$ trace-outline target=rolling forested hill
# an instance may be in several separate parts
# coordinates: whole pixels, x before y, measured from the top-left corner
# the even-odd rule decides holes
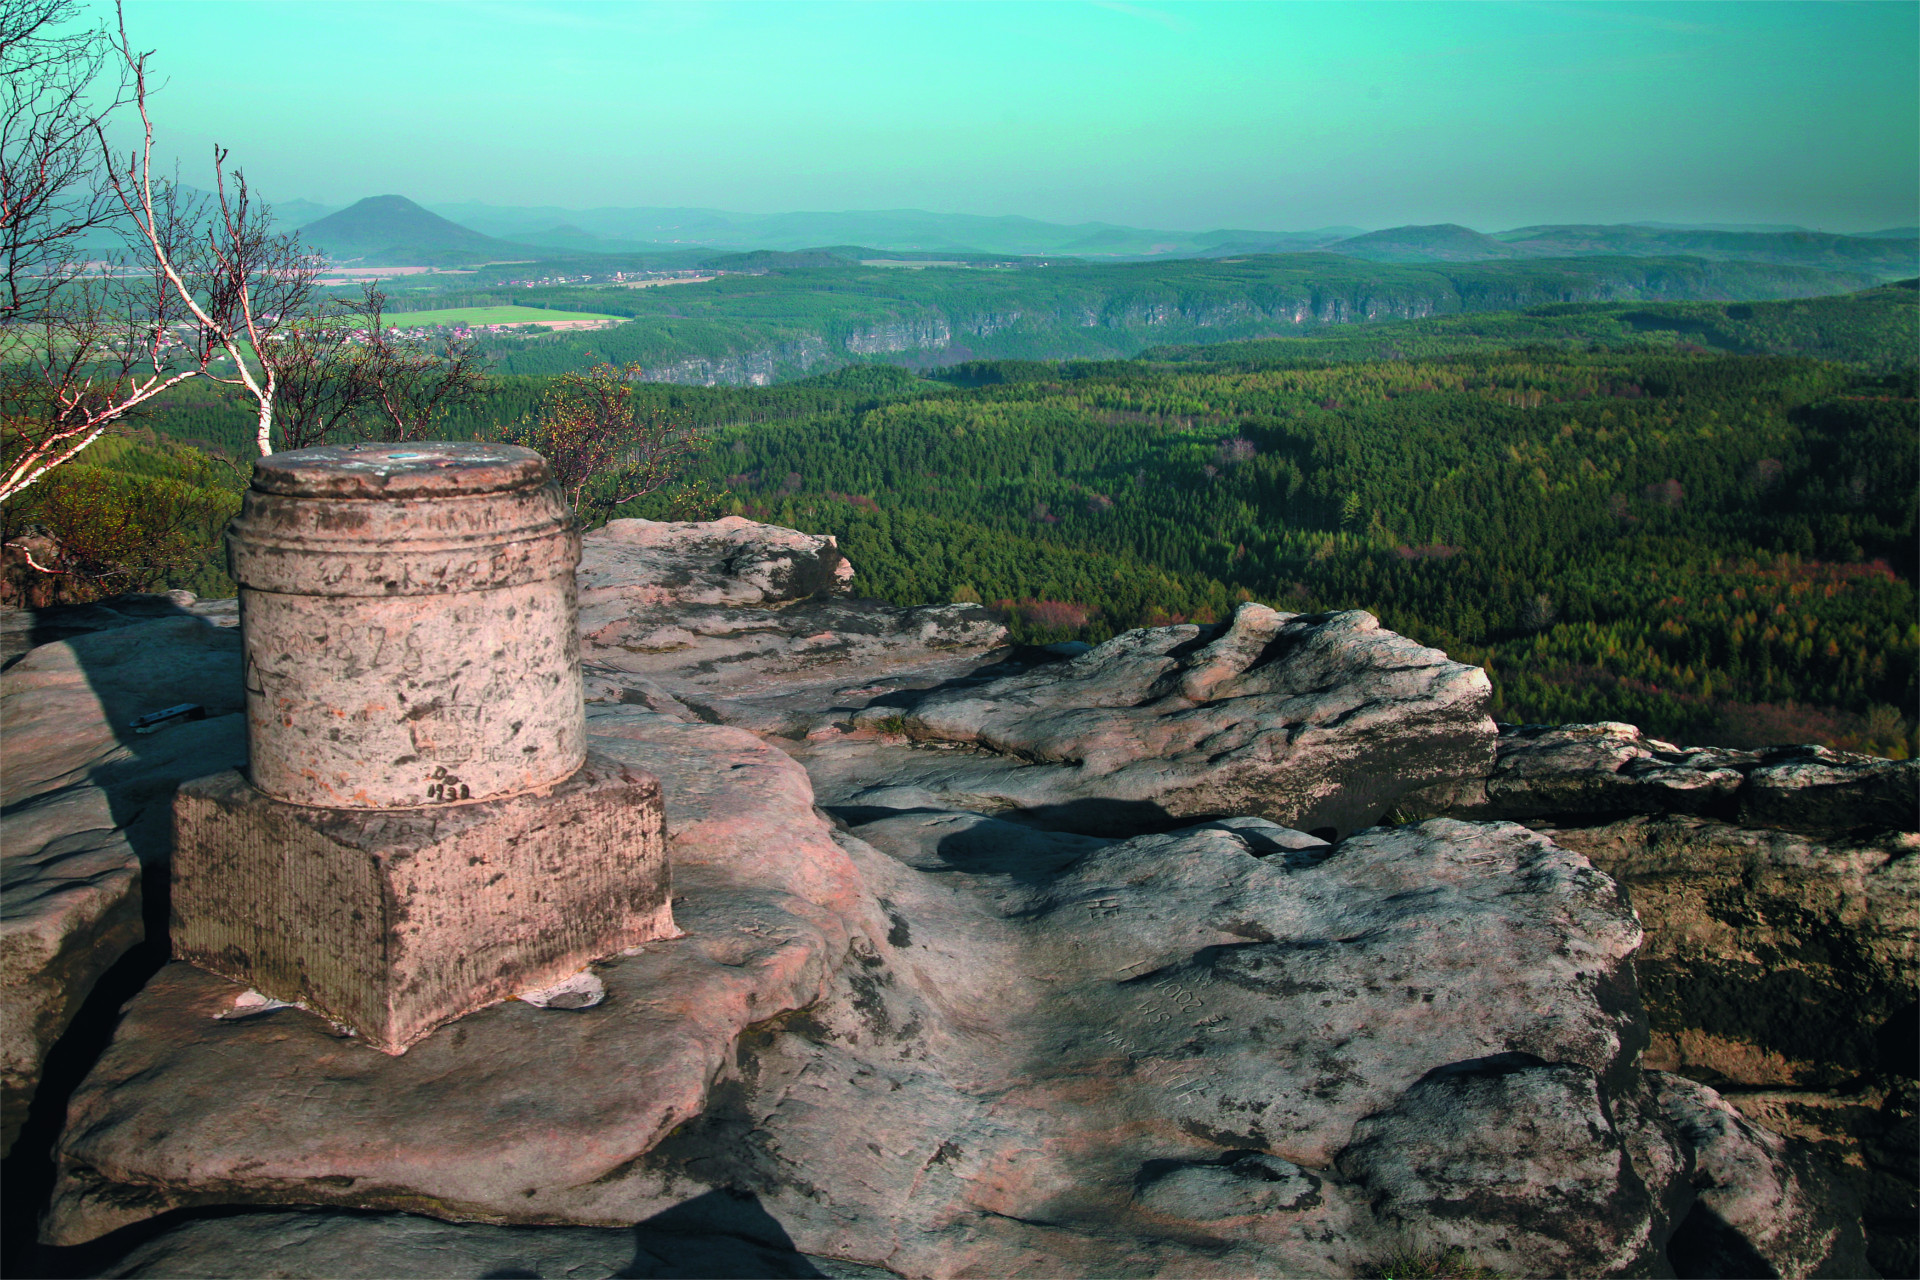
[[[1152,361],[969,361],[926,376],[876,363],[761,389],[647,385],[640,397],[706,430],[699,478],[726,491],[722,509],[839,537],[859,572],[859,590],[900,603],[977,599],[1003,609],[1022,639],[1102,638],[1130,626],[1223,618],[1246,598],[1297,611],[1367,607],[1392,627],[1490,670],[1503,720],[1625,719],[1681,741],[1737,744],[1815,740],[1902,756],[1914,750],[1920,644],[1914,587],[1920,530],[1920,414],[1913,363],[1920,292],[1898,286],[1846,297],[1775,303],[1572,306],[1331,330],[1312,337],[1158,351]],[[246,415],[196,392],[177,395],[145,427],[238,451]],[[449,436],[487,435],[536,407],[544,379],[506,375],[478,408],[444,426]],[[667,507],[656,499],[628,510],[657,517]]]
[[[1755,303],[1557,304],[1517,313],[1465,314],[1359,328],[1323,330],[1311,336],[1146,349],[1142,360],[1231,364],[1247,367],[1399,359],[1460,352],[1536,346],[1693,348],[1736,354],[1790,354],[1848,363],[1870,370],[1889,371],[1913,364],[1920,338],[1915,325],[1918,279],[1852,294]]]
[[[653,380],[706,384],[768,383],[876,358],[922,366],[986,359],[1130,358],[1147,346],[1322,333],[1336,326],[1574,303],[1798,298],[1872,285],[1871,277],[1765,264],[1677,259],[1598,258],[1416,265],[1381,264],[1316,253],[1124,264],[1060,263],[1041,268],[911,270],[850,264],[775,269],[671,287],[542,286],[393,295],[395,321],[409,308],[516,304],[626,316],[632,321],[608,331],[499,342],[489,350],[501,372],[553,375],[596,358],[644,364]]]
[[[1913,273],[1917,246],[1908,238],[1893,236],[1850,236],[1803,230],[1761,231],[1619,225],[1565,225],[1525,227],[1486,235],[1456,224],[1402,227],[1365,234],[1325,246],[1328,251],[1384,262],[1418,263],[1605,256],[1682,256],[1721,261],[1744,261],[1861,272],[1884,279]]]
[[[1407,226],[1371,231],[1346,226],[1297,231],[1219,229],[1196,232],[1090,223],[1066,225],[1019,217],[988,217],[910,210],[750,214],[688,208],[512,208],[469,203],[434,206],[434,212],[491,237],[578,251],[607,253],[644,246],[701,245],[724,251],[797,251],[837,244],[867,245],[886,252],[916,251],[937,255],[1061,256],[1098,259],[1289,253],[1321,249],[1372,260],[1400,262],[1475,261],[1520,257],[1617,256],[1686,256],[1863,271],[1883,279],[1914,273],[1915,231],[1906,227],[1850,237],[1786,226],[1681,226],[1653,224],[1531,226],[1484,234],[1459,226]]]
[[[1681,255],[1710,259],[1783,263],[1905,276],[1913,270],[1915,247],[1912,236],[1848,236],[1805,230],[1766,232],[1639,226],[1560,225],[1519,228],[1492,236],[1513,252],[1536,257],[1558,257],[1592,253],[1630,255]]]

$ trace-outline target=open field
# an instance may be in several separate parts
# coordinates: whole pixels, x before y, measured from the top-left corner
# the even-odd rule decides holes
[[[592,328],[621,323],[624,318],[603,314],[510,305],[468,307],[412,312],[391,312],[386,316],[390,325],[404,328],[461,325],[472,326],[536,324],[556,328]]]
[[[408,266],[339,267],[329,267],[321,273],[321,281],[325,283],[337,278],[349,280],[376,280],[382,278],[428,274],[474,274],[474,270],[469,268],[457,269],[418,265]]]
[[[637,280],[620,282],[619,287],[634,289],[641,289],[673,285],[701,283],[713,280],[717,276],[710,274],[696,274],[692,275],[672,278]]]

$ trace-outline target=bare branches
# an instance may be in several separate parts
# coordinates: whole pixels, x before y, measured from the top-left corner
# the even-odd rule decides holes
[[[276,428],[284,449],[303,448],[345,438],[376,439],[392,442],[430,438],[449,410],[476,397],[485,377],[482,362],[474,343],[460,338],[437,342],[398,331],[385,322],[385,296],[370,282],[360,299],[323,312],[284,331],[279,340],[261,350],[277,381]]]
[[[639,366],[598,365],[589,371],[564,373],[546,392],[538,417],[506,428],[506,438],[545,454],[576,512],[591,523],[603,520],[616,506],[661,489],[678,478],[696,443],[691,430],[656,410],[642,410],[633,403],[633,392],[642,372]]]
[[[106,116],[125,102],[127,85],[117,80],[102,97],[94,91],[111,48],[100,29],[54,34],[78,12],[74,0],[0,0],[0,499],[14,494],[91,444],[122,411],[93,368],[118,326],[111,270],[89,269],[96,238],[113,223],[117,210],[110,191],[100,178],[95,140]],[[113,353],[124,361],[138,343],[124,338]]]
[[[204,373],[207,359],[183,348],[172,329],[181,312],[168,293],[134,269],[108,263],[62,282],[56,293],[0,331],[0,499],[11,498],[81,452],[138,407],[186,379]]]
[[[371,435],[390,442],[429,438],[433,427],[450,409],[475,397],[484,376],[483,362],[475,343],[469,338],[446,338],[436,347],[430,340],[402,334],[384,322],[384,295],[371,282],[365,286],[363,299],[350,308],[363,324],[365,345],[356,366],[371,412]]]
[[[329,311],[292,326],[264,352],[276,378],[275,423],[283,450],[314,447],[345,436],[360,434],[356,428],[367,397],[358,366],[355,329],[345,314]]]
[[[59,295],[63,285],[85,270],[91,233],[107,228],[117,214],[116,204],[98,178],[94,141],[99,124],[127,100],[124,79],[99,86],[109,50],[104,32],[95,28],[55,35],[53,31],[78,13],[78,0],[0,0],[0,274],[0,325],[36,315]]]
[[[217,355],[229,359],[270,418],[271,388],[251,384],[237,337],[254,335],[251,275],[283,269],[289,250],[266,246],[264,211],[250,213],[244,183],[236,173],[237,198],[229,200],[223,179],[217,218],[173,184],[152,181],[150,121],[143,148],[121,169],[105,141],[108,114],[131,102],[147,120],[145,56],[131,53],[124,36],[94,29],[56,37],[48,30],[75,12],[69,0],[0,0],[0,58],[7,72],[0,190],[7,200],[0,226],[7,275],[0,299],[0,500],[14,497],[87,448],[135,409],[188,378],[211,375]],[[90,87],[111,62],[118,75],[105,102],[89,97]],[[299,302],[310,277],[275,284],[288,301]],[[114,253],[110,235],[138,236],[132,254]]]

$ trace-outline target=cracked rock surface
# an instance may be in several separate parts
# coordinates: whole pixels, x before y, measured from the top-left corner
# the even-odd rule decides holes
[[[1917,1151],[1916,994],[1920,982],[1920,766],[1808,746],[1742,750],[1679,747],[1647,736],[1630,724],[1503,726],[1494,767],[1484,780],[1433,788],[1402,802],[1396,815],[1511,816],[1587,857],[1626,887],[1649,936],[1634,960],[1652,1028],[1647,1064],[1710,1084],[1746,1117],[1819,1152],[1864,1214],[1869,1262],[1886,1275],[1920,1275],[1920,1155]],[[1731,1266],[1723,1249],[1692,1254],[1701,1266]]]
[[[1295,615],[1245,603],[1225,628],[1178,626],[1128,632],[1069,660],[1000,676],[991,669],[931,690],[897,693],[851,715],[852,726],[893,725],[914,744],[950,751],[904,751],[885,741],[844,746],[829,738],[812,742],[805,756],[829,807],[857,811],[933,807],[1014,810],[1045,826],[1119,833],[1221,815],[1255,815],[1295,828],[1340,834],[1367,826],[1406,792],[1484,773],[1496,730],[1485,709],[1490,692],[1484,673],[1380,628],[1371,614]]]

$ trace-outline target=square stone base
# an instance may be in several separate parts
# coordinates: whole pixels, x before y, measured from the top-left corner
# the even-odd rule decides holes
[[[235,770],[183,783],[176,798],[171,937],[175,956],[278,999],[297,1002],[351,1028],[373,1046],[395,1055],[452,1019],[505,998],[552,984],[598,959],[675,933],[659,784],[652,776],[592,753],[578,773],[549,788],[503,799],[406,810],[325,809],[289,804],[259,793]]]

